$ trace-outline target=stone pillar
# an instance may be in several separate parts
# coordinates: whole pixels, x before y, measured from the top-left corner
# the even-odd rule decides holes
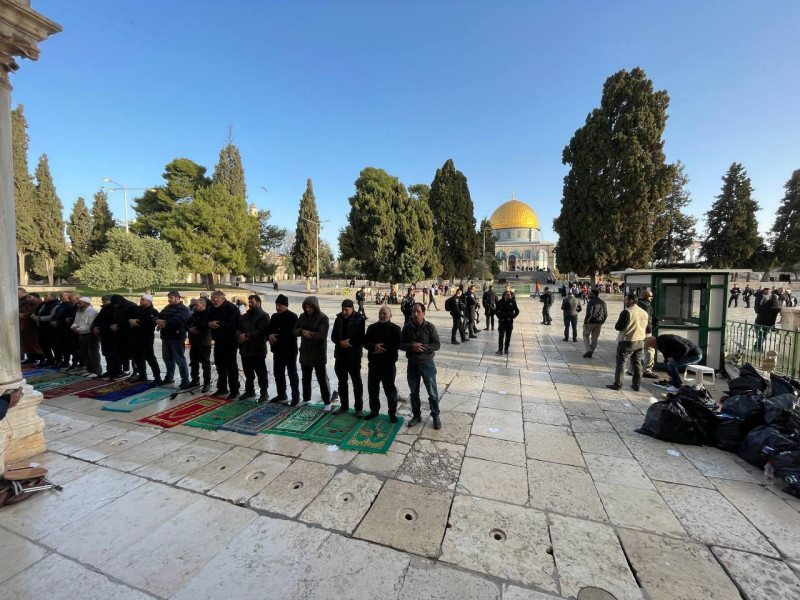
[[[9,411],[0,424],[0,473],[4,472],[6,464],[27,458],[45,450],[42,419],[37,416],[37,409],[43,396],[27,385],[22,377],[20,362],[19,331],[17,288],[16,239],[12,152],[10,74],[19,68],[16,57],[39,59],[38,43],[61,30],[60,26],[32,10],[29,0],[0,0],[0,391],[23,387],[24,394],[18,405]]]

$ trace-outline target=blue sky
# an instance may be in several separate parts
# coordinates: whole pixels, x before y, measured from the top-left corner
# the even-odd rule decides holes
[[[313,181],[325,238],[333,243],[345,223],[354,181],[365,166],[381,167],[407,184],[429,183],[448,157],[467,177],[478,220],[510,198],[511,190],[538,213],[544,240],[553,240],[552,221],[559,213],[563,178],[562,149],[599,101],[604,80],[619,69],[641,66],[659,89],[667,89],[671,98],[664,146],[669,161],[682,160],[690,177],[691,213],[701,217],[720,190],[722,176],[733,161],[744,163],[762,208],[758,215],[761,231],[770,229],[785,183],[800,163],[800,56],[796,25],[800,20],[800,3],[795,1],[653,2],[416,1],[349,1],[307,2],[175,0],[99,1],[33,0],[33,8],[62,25],[65,30],[42,44],[39,63],[24,61],[20,72],[12,76],[14,106],[23,103],[29,123],[31,172],[40,153],[47,153],[57,190],[68,215],[78,195],[90,200],[106,176],[133,188],[160,185],[164,164],[183,155],[213,170],[230,125],[243,158],[250,202],[272,211],[274,223],[293,230],[307,177]],[[109,198],[116,217],[124,215],[121,192]]]

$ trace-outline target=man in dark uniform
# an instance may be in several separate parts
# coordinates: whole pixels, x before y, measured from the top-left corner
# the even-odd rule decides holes
[[[414,302],[414,293],[413,288],[409,288],[407,294],[402,298],[400,308],[401,312],[404,316],[404,322],[408,322],[412,317],[411,313]]]
[[[216,290],[211,295],[212,308],[210,310],[208,323],[214,343],[214,358],[218,376],[217,389],[213,395],[222,396],[227,394],[227,399],[233,400],[238,397],[240,388],[236,355],[237,351],[237,343],[236,332],[239,326],[240,314],[239,310],[234,304],[227,300],[223,292]]]
[[[747,283],[743,292],[743,299],[745,303],[746,308],[750,308],[750,299],[753,294],[753,290]]]
[[[297,337],[292,333],[299,317],[288,308],[289,304],[288,298],[280,293],[275,302],[276,310],[269,322],[267,332],[273,358],[273,372],[278,394],[269,401],[278,402],[287,400],[286,373],[288,376],[292,393],[291,406],[297,406],[300,400],[299,381],[297,370]]]
[[[209,309],[207,301],[203,296],[195,301],[194,307],[190,314],[188,325],[188,335],[190,347],[189,356],[191,375],[191,384],[194,388],[200,385],[199,372],[202,366],[203,380],[202,394],[210,391],[211,371],[210,357],[212,340],[208,324]]]
[[[153,306],[153,297],[148,294],[142,294],[136,317],[129,320],[133,349],[133,356],[137,369],[137,375],[131,379],[137,382],[147,381],[147,365],[149,364],[153,375],[154,385],[161,385],[160,368],[154,353],[154,338],[155,322],[160,314]]]
[[[474,285],[470,285],[466,294],[465,293],[466,307],[467,329],[470,338],[477,338],[478,329],[476,323],[476,316],[479,305],[475,292],[476,287]]]
[[[258,378],[259,392],[259,403],[268,400],[268,373],[266,365],[267,347],[267,333],[270,317],[261,307],[261,298],[257,295],[249,295],[248,300],[248,310],[240,319],[237,335],[242,364],[245,375],[245,390],[241,400],[249,400],[255,398],[254,380]]]
[[[348,376],[352,382],[353,388],[355,415],[360,418],[363,416],[363,386],[361,376],[362,345],[364,335],[365,321],[363,316],[355,312],[352,300],[347,299],[342,302],[342,310],[336,317],[332,330],[331,339],[334,345],[335,371],[338,381],[338,391],[341,404],[336,414],[349,412],[349,401]]]
[[[363,285],[360,290],[356,292],[356,300],[358,304],[358,313],[366,319],[366,312],[365,314],[364,304],[366,296],[366,289]]]
[[[182,303],[180,292],[173,290],[168,293],[168,304],[159,314],[155,322],[156,327],[159,331],[162,344],[162,355],[166,368],[166,375],[163,383],[168,384],[174,382],[174,372],[177,364],[181,380],[180,389],[188,389],[192,387],[189,378],[188,368],[185,356],[185,349],[186,329],[189,319],[189,309]]]
[[[516,302],[511,296],[511,291],[505,291],[502,298],[498,301],[496,310],[498,321],[498,328],[499,338],[497,355],[508,354],[511,334],[513,330],[513,321],[519,314],[519,310]]]
[[[483,305],[486,318],[486,326],[483,330],[489,330],[491,325],[491,330],[494,330],[495,326],[495,313],[498,300],[497,294],[494,292],[493,283],[490,283],[487,290],[484,292],[482,300]]]
[[[385,305],[380,308],[378,315],[379,321],[370,325],[366,331],[363,344],[368,353],[368,381],[367,386],[368,392],[370,413],[366,415],[365,421],[378,416],[380,409],[380,388],[382,384],[387,400],[389,418],[392,423],[396,423],[397,389],[395,384],[396,368],[401,331],[399,326],[391,322],[391,309]]]
[[[448,299],[449,305],[449,311],[452,319],[451,344],[457,345],[461,343],[456,340],[456,333],[460,333],[461,342],[466,342],[469,338],[467,337],[464,314],[466,307],[461,288],[457,288],[455,294]]]
[[[542,302],[542,314],[543,320],[541,324],[547,325],[551,325],[552,321],[550,313],[550,308],[553,303],[553,297],[552,292],[549,291],[549,287],[545,287],[543,292],[540,297],[540,301]]]

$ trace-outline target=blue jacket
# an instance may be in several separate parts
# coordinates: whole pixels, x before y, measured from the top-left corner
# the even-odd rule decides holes
[[[160,336],[162,340],[181,340],[185,339],[188,320],[190,315],[188,307],[181,302],[175,305],[167,305],[159,314],[158,318],[162,320],[166,321],[166,326],[160,332]]]

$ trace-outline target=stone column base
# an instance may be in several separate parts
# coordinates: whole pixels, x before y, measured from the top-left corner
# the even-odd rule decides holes
[[[25,393],[16,406],[8,411],[5,418],[0,423],[0,473],[4,473],[6,465],[21,461],[44,452],[46,448],[43,435],[44,422],[38,414],[38,407],[43,398],[41,393],[33,390],[32,386],[25,384],[23,388]]]

